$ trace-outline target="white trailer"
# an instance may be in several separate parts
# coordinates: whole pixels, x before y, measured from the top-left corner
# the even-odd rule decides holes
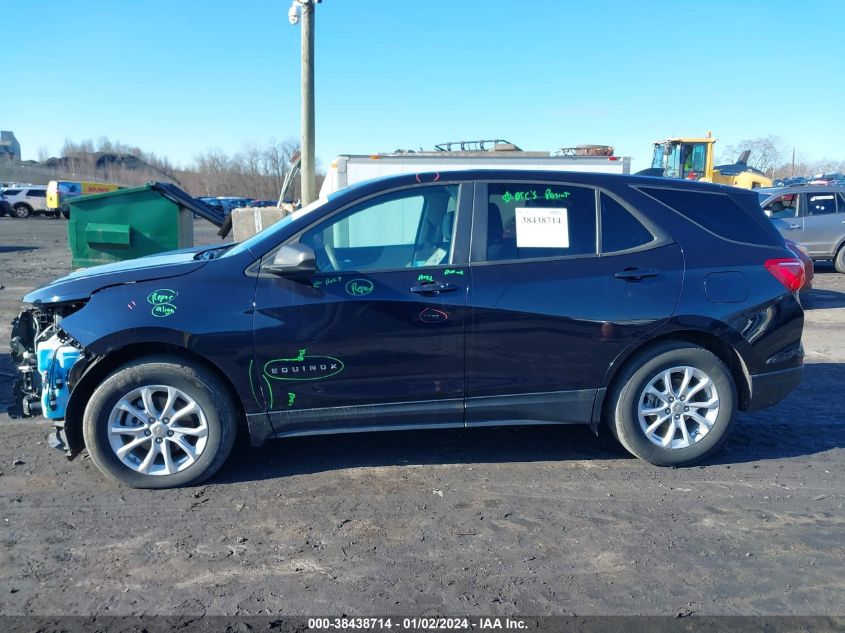
[[[554,155],[544,152],[487,150],[483,151],[455,151],[403,152],[388,154],[364,155],[340,155],[333,160],[320,190],[321,197],[362,181],[385,176],[412,173],[437,172],[474,169],[495,169],[540,170],[626,174],[630,173],[630,157],[604,156]]]

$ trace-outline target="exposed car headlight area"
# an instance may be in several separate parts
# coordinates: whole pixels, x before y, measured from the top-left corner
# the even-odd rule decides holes
[[[9,413],[14,417],[28,417],[42,415],[50,420],[64,418],[64,411],[72,386],[70,372],[85,352],[80,345],[61,328],[62,319],[84,307],[84,301],[24,309],[13,321],[10,345],[11,357],[18,370],[19,377],[14,386],[15,401]]]

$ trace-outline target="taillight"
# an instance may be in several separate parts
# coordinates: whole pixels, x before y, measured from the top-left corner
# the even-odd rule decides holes
[[[805,280],[805,273],[803,264],[798,258],[778,258],[767,260],[764,264],[767,270],[791,292],[798,292],[803,285]]]

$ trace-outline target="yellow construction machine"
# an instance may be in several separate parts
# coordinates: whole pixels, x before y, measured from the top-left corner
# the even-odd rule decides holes
[[[746,164],[751,150],[743,151],[736,163],[714,166],[714,145],[717,140],[708,132],[704,138],[680,137],[653,142],[654,150],[651,168],[639,172],[640,174],[702,181],[730,185],[750,189],[773,186],[772,180],[762,172]]]

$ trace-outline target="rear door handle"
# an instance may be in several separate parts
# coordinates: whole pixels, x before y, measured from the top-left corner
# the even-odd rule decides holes
[[[791,224],[787,226],[790,230],[797,229],[801,228],[800,227],[800,225],[796,224]],[[845,221],[842,222],[845,223]]]
[[[658,275],[660,271],[654,268],[630,268],[616,273],[614,275],[617,279],[621,279],[629,281],[637,281],[647,277],[654,277]]]
[[[449,283],[428,283],[417,286],[411,287],[410,290],[412,293],[436,296],[443,292],[450,292],[458,290],[459,286]]]

